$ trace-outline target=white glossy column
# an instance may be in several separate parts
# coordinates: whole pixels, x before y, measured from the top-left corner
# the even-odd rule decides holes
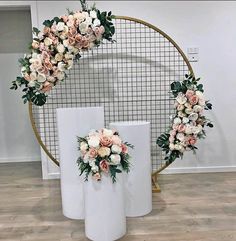
[[[61,108],[57,109],[57,124],[59,145],[60,159],[61,183],[61,188],[62,204],[63,212],[64,216],[74,219],[84,219],[84,203],[83,186],[84,182],[83,177],[79,176],[80,172],[77,164],[77,160],[79,156],[77,136],[86,136],[91,129],[99,129],[104,127],[104,111],[103,107],[87,107],[85,108]]]
[[[84,183],[85,203],[85,232],[87,237],[92,240],[97,241],[109,241],[116,240],[122,237],[126,232],[126,220],[124,198],[124,191],[123,174],[117,174],[117,179],[116,183],[112,183],[111,177],[109,175],[103,174],[100,182],[94,180],[90,175],[88,181]]]
[[[150,136],[150,123],[142,121],[132,121],[128,122],[120,122],[110,123],[110,128],[116,129],[119,133],[123,141],[126,141],[134,146],[134,150],[129,148],[129,152],[131,156],[131,164],[130,173],[125,175],[125,184],[126,212],[126,216],[130,217],[134,217],[141,216],[148,214],[152,209],[152,195],[151,172],[151,162],[150,147],[151,143]]]

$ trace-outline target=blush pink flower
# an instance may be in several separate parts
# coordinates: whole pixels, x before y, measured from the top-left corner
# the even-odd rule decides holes
[[[189,103],[192,105],[196,105],[197,104],[199,99],[196,95],[193,95],[189,97]]]
[[[180,124],[178,127],[178,132],[184,132],[185,130],[185,125],[184,124]]]
[[[96,181],[100,181],[101,180],[101,176],[98,172],[94,174],[93,177]]]
[[[106,160],[102,160],[99,165],[102,171],[106,173],[108,173],[109,169],[109,164]]]
[[[114,135],[113,134],[112,139],[113,144],[117,145],[121,145],[122,142],[118,135]]]
[[[196,93],[192,90],[187,90],[186,94],[185,94],[188,99]]]
[[[197,141],[197,140],[194,136],[190,136],[187,141],[188,144],[191,145],[195,145]]]
[[[124,144],[122,142],[121,146],[123,154],[124,153],[128,153],[128,147]]]
[[[50,28],[45,26],[43,30],[43,34],[46,35],[50,33],[51,31],[51,29]]]
[[[45,92],[49,92],[52,88],[52,84],[50,82],[46,81],[45,82],[43,85],[43,87],[41,91],[45,93]]]
[[[68,20],[68,16],[67,15],[63,15],[62,17],[61,15],[61,19],[66,23]]]
[[[98,153],[96,149],[94,148],[90,148],[88,152],[89,157],[91,158],[95,158],[96,157]]]
[[[112,139],[106,136],[102,136],[100,140],[100,143],[101,145],[106,147],[111,146],[113,142],[112,143]]]

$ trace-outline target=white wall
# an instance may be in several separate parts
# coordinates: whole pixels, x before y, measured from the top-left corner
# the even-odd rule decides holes
[[[199,62],[192,65],[197,76],[201,76],[206,90],[206,95],[210,99],[214,106],[214,110],[208,116],[214,121],[215,127],[213,130],[209,130],[207,139],[200,142],[198,154],[194,156],[189,152],[183,160],[178,160],[166,171],[171,172],[222,171],[236,170],[236,138],[234,124],[236,121],[236,115],[234,111],[236,96],[234,92],[236,88],[236,74],[234,70],[235,66],[236,50],[236,31],[235,27],[236,17],[236,2],[216,1],[143,1],[97,1],[97,7],[106,10],[112,10],[115,15],[125,15],[142,19],[155,25],[171,36],[186,53],[187,47],[195,46],[200,48]],[[80,8],[79,2],[75,1],[38,1],[37,6],[38,22],[42,23],[45,19],[60,15],[66,12],[66,8],[73,10]]]
[[[0,18],[2,26],[0,30],[1,41],[0,42],[0,119],[0,163],[6,162],[39,161],[40,157],[39,147],[33,134],[28,115],[28,106],[23,104],[20,91],[14,92],[9,89],[12,81],[20,74],[18,59],[23,56],[24,53],[27,49],[28,44],[31,40],[31,24],[29,11],[0,11]],[[1,6],[0,10],[2,10]]]

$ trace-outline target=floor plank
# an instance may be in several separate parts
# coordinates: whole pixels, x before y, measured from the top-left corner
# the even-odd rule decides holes
[[[208,174],[189,174],[167,175],[160,175],[159,183],[163,192],[153,194],[153,211],[148,215],[144,217],[127,219],[127,235],[120,241],[222,241],[236,241],[236,177],[235,173],[210,173]],[[69,220],[62,215],[61,208],[60,191],[59,180],[53,180],[43,181],[41,178],[41,167],[39,162],[32,163],[22,163],[0,164],[0,241],[87,241],[84,231],[84,221]]]

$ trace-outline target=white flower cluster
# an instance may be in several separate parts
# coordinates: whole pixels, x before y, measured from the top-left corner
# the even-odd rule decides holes
[[[172,130],[168,133],[170,134],[169,141],[169,148],[171,151],[176,150],[182,153],[189,147],[193,146],[197,143],[197,138],[202,134],[204,123],[205,125],[205,118],[202,114],[205,106],[205,100],[202,92],[197,90],[187,90],[185,94],[181,92],[177,95],[175,104],[176,110],[176,115],[173,120]]]

